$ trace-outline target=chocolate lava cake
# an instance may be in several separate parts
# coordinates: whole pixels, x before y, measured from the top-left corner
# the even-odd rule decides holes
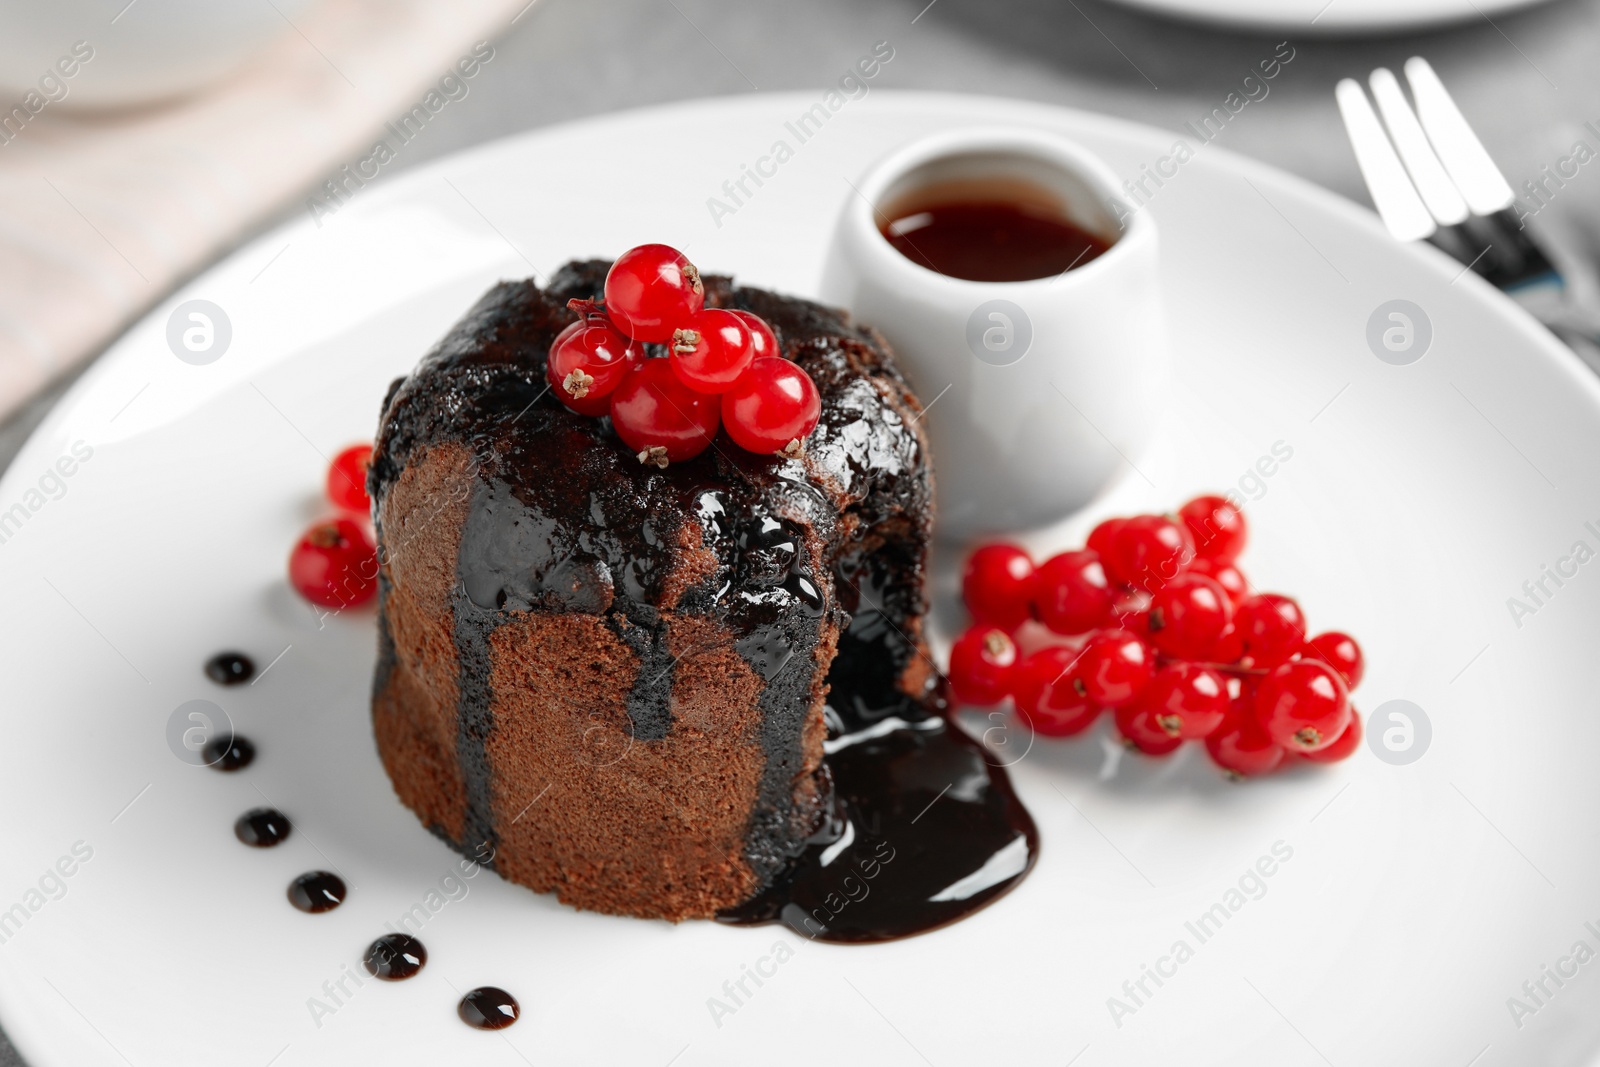
[[[399,797],[455,849],[490,861],[500,875],[584,909],[674,920],[713,916],[748,903],[786,878],[811,841],[837,839],[840,805],[823,744],[845,716],[933,716],[941,687],[921,638],[933,482],[917,403],[881,337],[836,310],[705,277],[705,306],[751,310],[772,325],[784,355],[806,369],[822,396],[822,418],[797,458],[751,455],[722,436],[697,458],[662,469],[644,464],[615,437],[608,421],[570,412],[546,389],[545,360],[553,338],[577,317],[567,300],[601,294],[608,262],[568,263],[542,289],[528,281],[496,284],[386,398],[369,480],[380,546],[380,647],[372,704],[378,750]],[[966,774],[992,779],[975,747],[962,740]],[[999,803],[1015,804],[1002,779]]]

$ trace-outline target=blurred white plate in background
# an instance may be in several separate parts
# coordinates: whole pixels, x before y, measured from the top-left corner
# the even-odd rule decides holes
[[[1485,17],[1542,3],[1548,0],[1111,0],[1118,3],[1200,21],[1215,22],[1241,27],[1297,33],[1374,33],[1393,32]]]

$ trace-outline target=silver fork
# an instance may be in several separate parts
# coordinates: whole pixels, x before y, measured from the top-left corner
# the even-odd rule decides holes
[[[1600,315],[1575,300],[1566,279],[1510,207],[1516,195],[1427,61],[1414,56],[1403,66],[1415,103],[1414,109],[1395,75],[1385,67],[1373,70],[1369,82],[1379,109],[1376,113],[1358,82],[1347,77],[1336,85],[1335,95],[1354,153],[1374,204],[1392,235],[1401,241],[1427,240],[1507,293],[1600,372]]]

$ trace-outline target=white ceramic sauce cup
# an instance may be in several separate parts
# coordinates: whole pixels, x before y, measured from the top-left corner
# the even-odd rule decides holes
[[[1167,366],[1165,328],[1157,272],[1157,234],[1145,212],[1117,211],[1117,181],[1103,162],[1072,142],[1043,130],[986,128],[942,132],[905,145],[880,161],[859,182],[840,216],[827,259],[821,295],[884,334],[924,406],[936,477],[938,537],[949,542],[1043,526],[1061,520],[1089,502],[1136,459],[1151,437],[1162,408]],[[1112,242],[1107,251],[1057,275],[1024,281],[984,282],[951,277],[918,265],[892,246],[882,232],[896,203],[913,203],[919,190],[1022,187],[1051,196],[1064,216],[1079,227]]]

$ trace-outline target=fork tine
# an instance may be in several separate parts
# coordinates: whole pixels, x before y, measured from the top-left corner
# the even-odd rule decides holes
[[[1453,183],[1431,147],[1394,74],[1386,68],[1378,68],[1371,73],[1370,85],[1388,132],[1420,196],[1438,223],[1445,226],[1459,224],[1469,216],[1468,205]]]
[[[1434,219],[1422,201],[1383,130],[1378,118],[1360,85],[1347,77],[1337,84],[1335,95],[1358,164],[1378,212],[1392,235],[1398,240],[1411,241],[1426,238],[1436,231]]]
[[[1418,55],[1408,60],[1404,68],[1415,98],[1420,122],[1444,166],[1475,214],[1488,215],[1508,207],[1514,199],[1514,193],[1428,62]]]

